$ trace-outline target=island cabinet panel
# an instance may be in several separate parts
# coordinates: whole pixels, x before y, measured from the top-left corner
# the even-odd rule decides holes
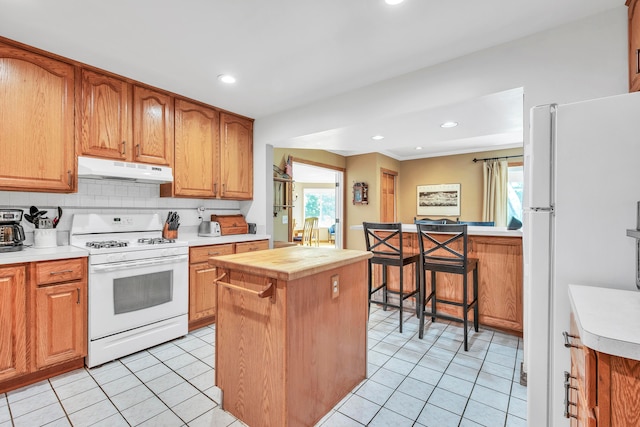
[[[523,332],[523,300],[522,239],[518,237],[510,237],[472,235],[468,237],[468,256],[478,258],[478,278],[479,320],[480,324],[520,334]],[[436,276],[437,298],[462,302],[462,276],[438,272]],[[462,309],[451,305],[439,304],[437,310],[458,317],[462,317]],[[468,279],[468,301],[472,301],[473,295],[472,291],[473,275],[469,272]],[[411,244],[414,253],[419,253],[418,235],[414,233],[414,240]],[[425,277],[427,294],[431,288],[431,272],[427,271]],[[413,278],[405,271],[405,289],[413,283]],[[393,288],[397,288],[397,267],[393,276]],[[469,311],[469,317],[473,320],[473,312]],[[461,251],[461,243],[456,247]],[[410,240],[403,237],[403,245],[405,240]]]
[[[222,407],[249,426],[312,426],[317,422],[366,377],[367,356],[366,339],[367,327],[366,269],[368,252],[306,247],[289,247],[274,250],[224,256],[213,260],[226,275],[217,282],[218,302],[218,316],[216,330],[216,384],[223,392]]]
[[[0,43],[0,158],[4,160],[0,172],[0,189],[5,190],[55,192],[72,192],[76,189],[74,134],[75,71],[72,65],[48,58],[25,50]]]
[[[248,274],[238,271],[227,271],[226,282],[248,289],[259,291],[271,284],[276,287],[276,296],[273,300],[225,287],[218,287],[218,318],[216,328],[216,357],[216,385],[224,391],[223,407],[250,426],[285,426],[285,375],[285,354],[286,308],[287,300],[285,284],[274,279]]]
[[[0,374],[0,382],[27,373],[27,353],[26,338],[27,320],[26,297],[27,290],[25,266],[14,266],[10,267],[0,268],[0,326]]]
[[[218,190],[214,184],[214,176],[218,162],[219,128],[219,113],[214,109],[180,99],[175,99],[175,116],[174,183],[161,185],[161,196],[175,196],[213,198]]]
[[[521,238],[486,236],[470,236],[471,251],[470,256],[478,258],[479,283],[478,287],[479,309],[479,320],[481,324],[521,333],[523,332],[523,299],[522,290],[523,286],[522,243]]]

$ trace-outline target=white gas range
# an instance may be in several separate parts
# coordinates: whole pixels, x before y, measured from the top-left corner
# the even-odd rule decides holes
[[[76,214],[73,219],[70,236],[71,245],[89,250],[88,303],[88,355],[85,362],[88,367],[93,367],[184,335],[188,332],[188,244],[179,240],[162,238],[163,221],[158,214]]]

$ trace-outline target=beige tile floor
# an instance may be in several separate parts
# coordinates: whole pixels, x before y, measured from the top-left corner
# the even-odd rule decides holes
[[[483,328],[472,336],[468,353],[461,349],[462,329],[458,324],[438,323],[426,324],[424,340],[417,337],[417,318],[407,315],[403,335],[397,331],[397,311],[385,311],[372,307],[369,325],[368,377],[328,413],[317,425],[322,427],[341,426],[503,426],[507,427],[526,426],[526,388],[517,383],[522,355],[522,339]],[[126,357],[93,369],[81,369],[26,387],[0,395],[0,427],[69,426],[243,426],[241,422],[220,408],[214,386],[215,326],[198,329],[184,337]]]

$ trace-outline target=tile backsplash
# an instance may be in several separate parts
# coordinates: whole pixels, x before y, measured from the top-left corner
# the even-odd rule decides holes
[[[139,183],[108,179],[102,180],[79,178],[78,192],[70,194],[26,192],[0,191],[0,208],[18,208],[27,213],[32,205],[47,211],[47,217],[52,218],[57,217],[57,206],[63,208],[63,215],[57,227],[58,233],[58,244],[68,244],[73,213],[159,213],[163,219],[169,211],[177,211],[180,216],[181,229],[199,225],[197,207],[205,207],[203,216],[206,220],[213,214],[229,214],[244,213],[243,209],[250,201],[236,201],[186,198],[167,198],[159,196],[159,184]],[[23,219],[22,224],[25,230],[27,245],[33,242],[33,225]]]

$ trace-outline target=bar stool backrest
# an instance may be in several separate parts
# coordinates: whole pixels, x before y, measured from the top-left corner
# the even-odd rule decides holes
[[[438,271],[446,271],[460,274],[466,272],[467,262],[467,251],[468,253],[467,224],[426,224],[418,223],[416,225],[418,233],[420,250],[422,262],[425,268],[436,267]]]
[[[366,246],[367,250],[373,253],[374,257],[378,256],[385,257],[402,257],[402,223],[377,223],[363,222]],[[397,237],[398,246],[393,245]]]

